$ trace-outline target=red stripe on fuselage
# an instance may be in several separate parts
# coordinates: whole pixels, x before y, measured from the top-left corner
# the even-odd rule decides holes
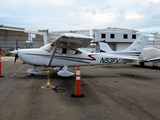
[[[59,56],[57,55],[54,57],[58,58],[56,57],[63,58],[70,58],[74,59],[87,60],[95,61],[97,59],[95,58],[91,55],[89,55],[87,56],[91,58],[83,58],[75,57],[63,56]],[[30,54],[30,53],[27,55],[40,56],[51,56],[51,55],[37,54]],[[94,55],[94,54],[93,53],[93,55]],[[96,55],[97,55],[97,54],[96,53]]]

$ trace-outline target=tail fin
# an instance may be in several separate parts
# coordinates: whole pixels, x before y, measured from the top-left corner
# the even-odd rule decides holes
[[[109,53],[115,52],[110,48],[110,47],[105,40],[101,41],[98,42],[100,47],[100,52]]]
[[[102,52],[108,53],[112,53],[121,55],[138,56],[140,55],[143,49],[144,48],[149,37],[141,34],[129,47],[123,50],[119,51],[113,51],[106,42],[105,44],[104,41],[100,41],[99,43],[101,51]]]

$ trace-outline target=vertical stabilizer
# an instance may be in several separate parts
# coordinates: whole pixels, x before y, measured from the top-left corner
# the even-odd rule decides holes
[[[100,47],[100,51],[105,53],[109,53],[122,55],[126,55],[133,56],[131,55],[135,56],[139,56],[141,53],[146,44],[147,41],[149,37],[141,34],[129,47],[123,50],[119,51],[113,51],[105,41],[100,41],[99,43]]]

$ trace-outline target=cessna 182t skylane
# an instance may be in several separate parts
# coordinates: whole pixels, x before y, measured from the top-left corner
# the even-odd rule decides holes
[[[75,74],[66,69],[70,66],[78,66],[76,65],[85,66],[96,65],[105,64],[109,64],[126,63],[131,62],[138,59],[138,57],[141,53],[142,50],[145,45],[148,38],[147,36],[142,35],[137,39],[133,42],[134,43],[123,52],[128,53],[130,53],[130,56],[101,53],[90,53],[80,48],[85,47],[90,43],[93,38],[82,35],[70,33],[66,33],[61,35],[55,40],[51,43],[43,46],[37,49],[21,49],[12,51],[11,53],[17,55],[15,56],[19,56],[22,61],[26,63],[34,66],[34,68],[27,71],[30,75],[40,74],[40,71],[36,70],[36,67],[57,67],[53,69],[58,71],[57,72],[58,76],[67,77],[74,75]]]

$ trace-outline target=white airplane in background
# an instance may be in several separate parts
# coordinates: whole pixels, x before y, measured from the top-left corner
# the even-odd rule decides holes
[[[78,66],[76,65],[85,66],[95,65],[108,64],[127,63],[132,61],[137,60],[148,39],[148,37],[142,35],[137,39],[133,42],[134,43],[123,52],[126,53],[130,53],[130,56],[101,53],[90,53],[80,48],[85,47],[90,43],[93,38],[82,35],[70,33],[66,33],[61,35],[55,40],[51,43],[43,46],[37,49],[21,49],[12,51],[11,53],[14,54],[19,57],[23,62],[34,66],[34,68],[32,69],[27,70],[28,73],[32,75],[38,74],[42,73],[40,71],[36,70],[36,67],[57,67],[53,69],[58,71],[57,72],[58,76],[67,77],[74,75],[75,74],[71,72],[66,69],[70,66]],[[16,61],[16,56],[15,59]]]
[[[153,66],[154,67],[158,67],[158,66],[160,59],[160,50],[156,48],[152,47],[147,47],[149,48],[145,48],[143,49],[141,54],[138,60],[136,61],[139,62],[141,66],[144,66],[144,63],[147,62],[152,62]],[[110,47],[106,42],[107,41],[100,41],[99,43],[100,47],[100,51],[101,53],[105,53],[109,54],[107,53],[118,55],[126,55],[130,53],[122,52],[125,50],[119,51],[113,51]]]
[[[158,65],[160,61],[160,50],[156,48],[152,47],[147,47],[149,48],[144,48],[140,56],[140,58],[138,62],[139,62],[142,67],[146,65],[143,63],[148,62],[152,62],[153,66],[154,67],[158,67]]]

